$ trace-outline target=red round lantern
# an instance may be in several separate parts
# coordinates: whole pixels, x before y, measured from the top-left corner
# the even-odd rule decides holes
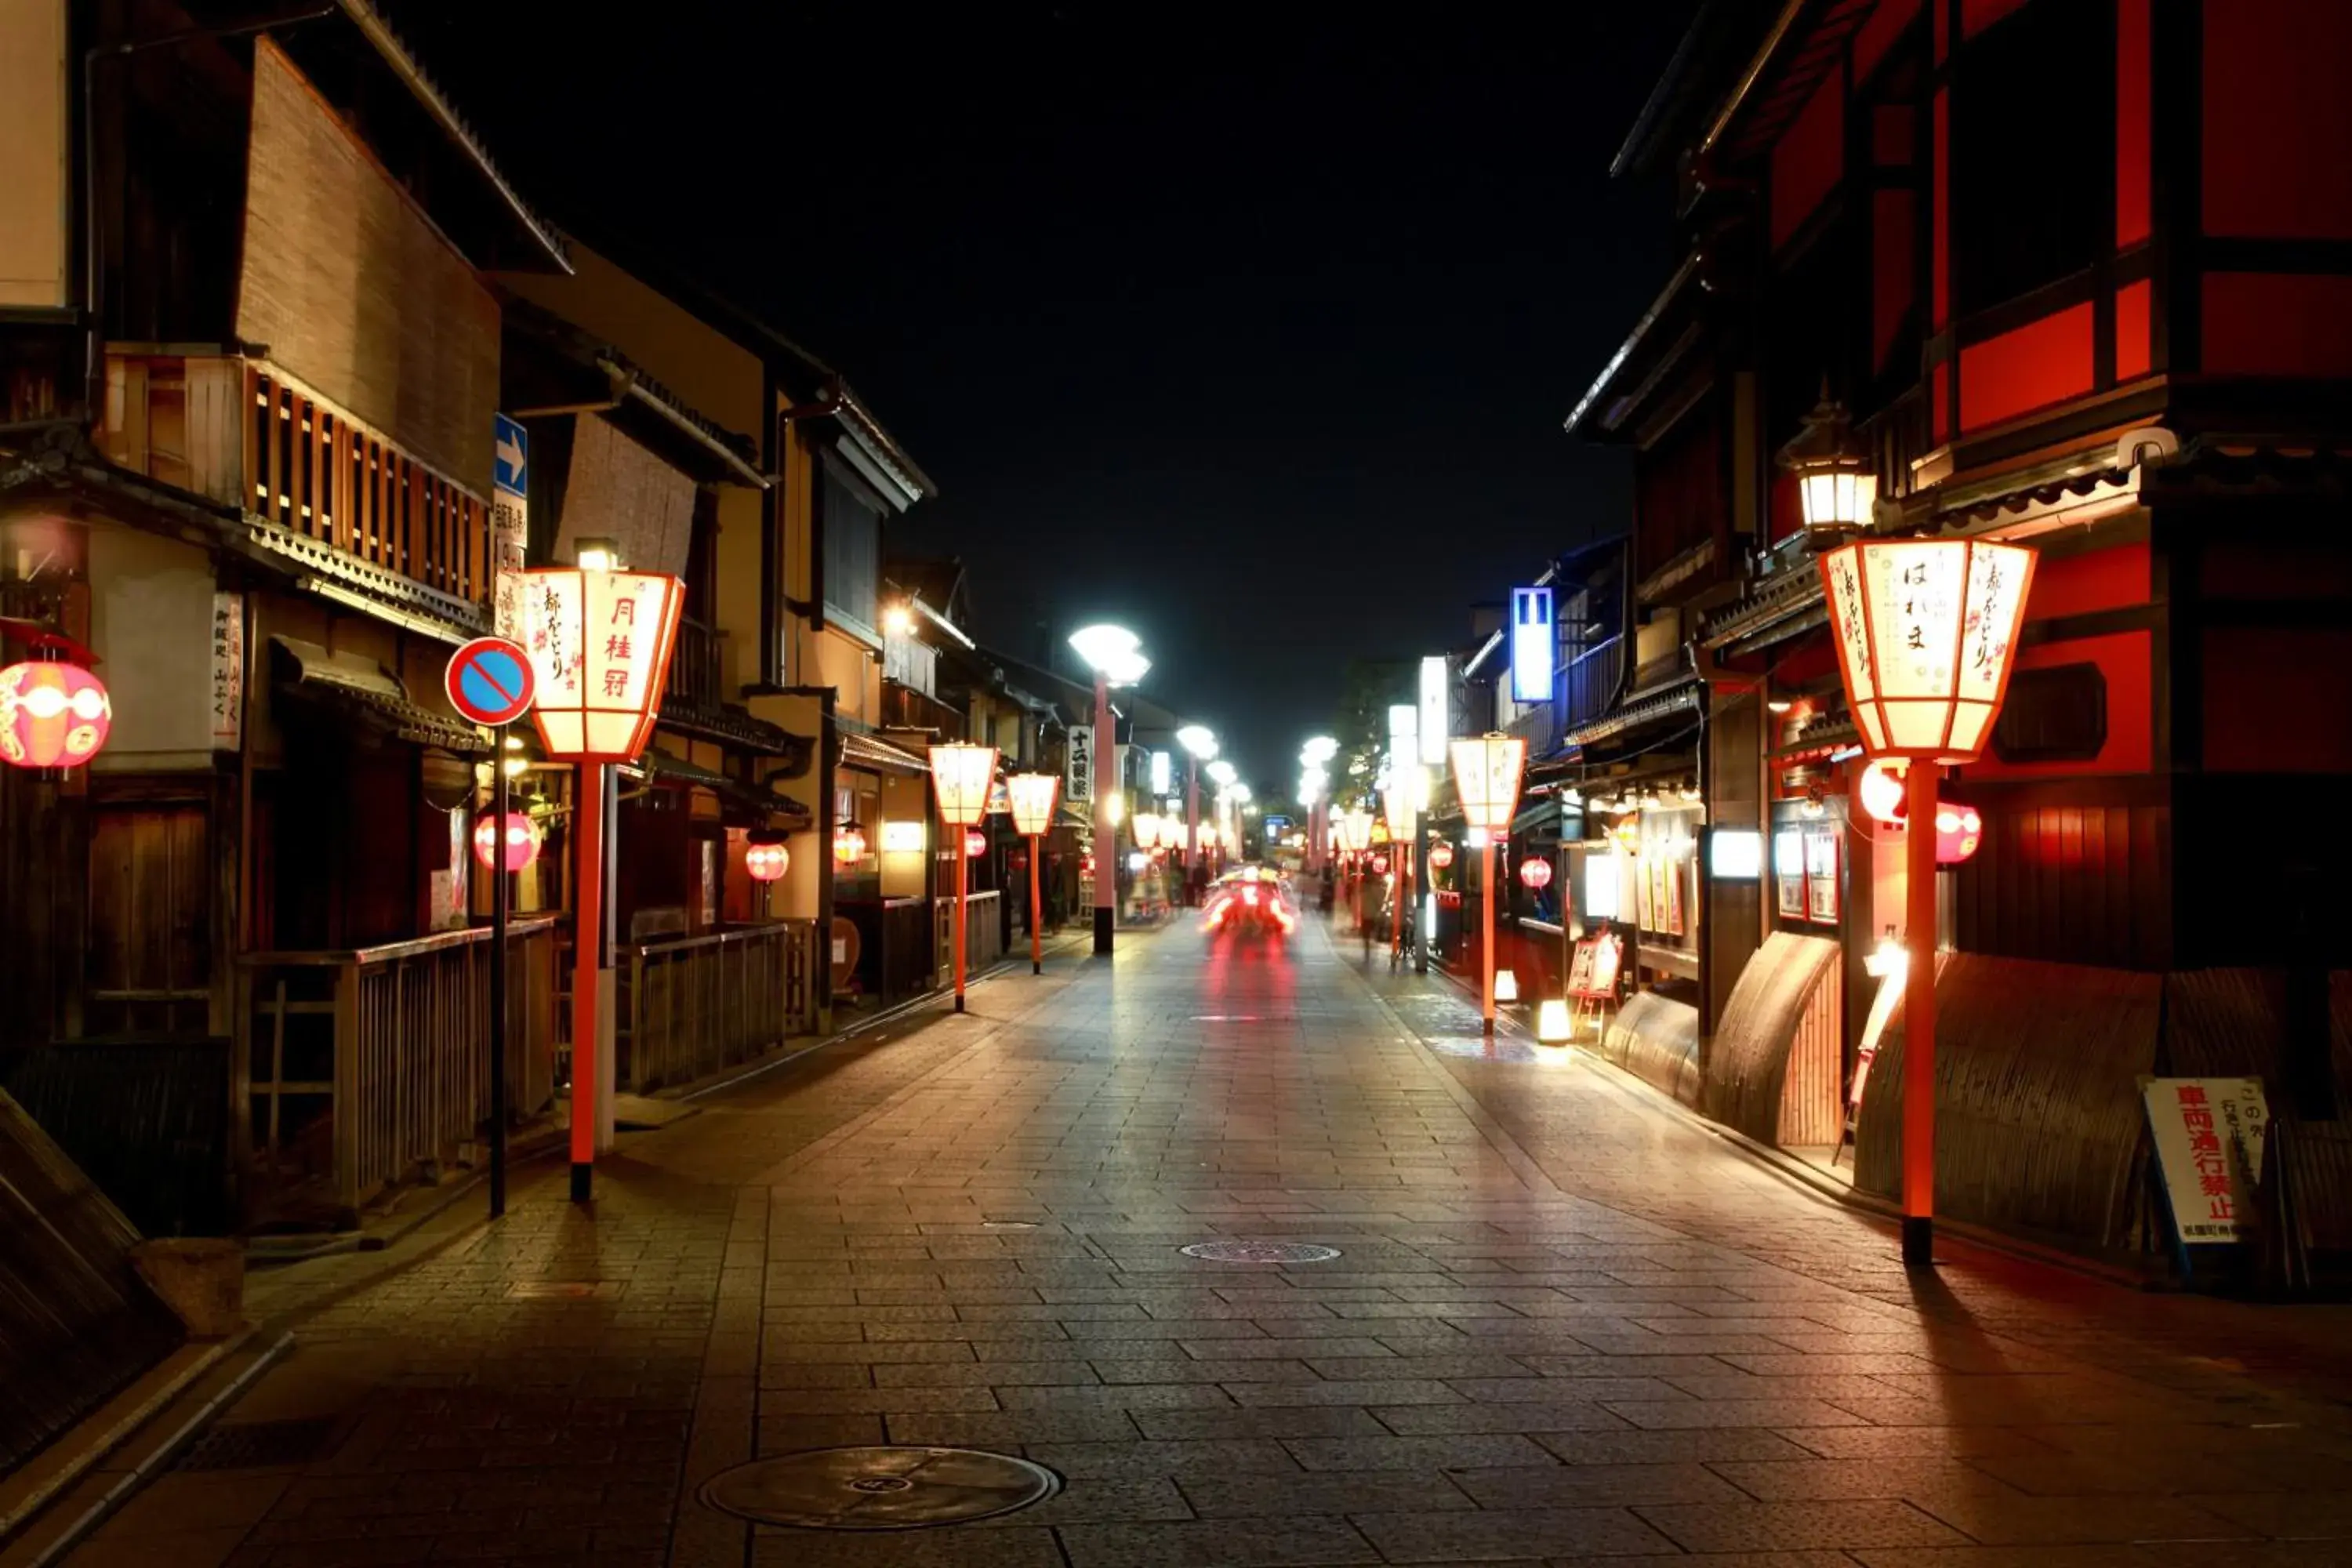
[[[746,872],[755,882],[769,883],[781,879],[789,869],[790,857],[786,845],[780,839],[754,840],[747,843],[744,859]]]
[[[534,863],[541,845],[541,831],[527,814],[509,812],[503,818],[488,814],[478,818],[473,835],[473,852],[478,862],[485,868],[518,872]]]
[[[1549,885],[1553,879],[1553,868],[1549,858],[1530,858],[1520,862],[1518,876],[1524,886],[1530,890],[1541,890]]]
[[[87,669],[71,663],[46,660],[14,665],[0,670],[0,762],[25,768],[67,768],[85,763],[103,746],[110,728],[111,702],[104,684]]]
[[[1389,858],[1385,854],[1372,856],[1369,863],[1373,875],[1383,877],[1388,875],[1390,866]]]
[[[1899,824],[1906,820],[1908,805],[1905,773],[1899,765],[1892,767],[1885,761],[1873,761],[1863,769],[1857,784],[1857,793],[1864,812],[1873,819],[1883,824]]]
[[[1969,858],[1976,851],[1980,841],[1982,824],[1980,816],[1973,808],[1953,802],[1939,802],[1936,816],[1937,840],[1935,856],[1939,865],[1958,864]]]
[[[967,827],[963,836],[963,848],[966,858],[976,858],[985,854],[989,844],[985,836],[978,827]]]
[[[1437,869],[1444,869],[1453,866],[1455,857],[1455,851],[1450,842],[1441,841],[1433,846],[1429,852],[1429,860],[1432,867]]]
[[[854,868],[865,858],[866,840],[862,829],[855,824],[849,824],[838,829],[834,837],[833,850],[835,865],[844,868]]]

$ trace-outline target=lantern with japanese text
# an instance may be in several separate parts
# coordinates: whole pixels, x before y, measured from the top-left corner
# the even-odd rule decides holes
[[[1518,869],[1519,879],[1526,888],[1532,891],[1539,891],[1548,887],[1553,879],[1553,868],[1549,859],[1541,858],[1531,858],[1522,861]]]
[[[1481,851],[1482,931],[1482,1033],[1491,1037],[1495,1031],[1496,988],[1494,879],[1496,838],[1507,835],[1517,806],[1525,765],[1526,740],[1491,731],[1481,737],[1451,740],[1448,748],[1458,796],[1467,825],[1478,837]]]
[[[509,812],[502,817],[486,814],[476,823],[472,841],[474,856],[482,868],[517,873],[534,863],[541,845],[541,831],[527,813]]]
[[[789,850],[782,836],[753,836],[747,841],[744,860],[746,873],[752,880],[764,884],[775,882],[786,875],[790,863]]]
[[[2036,554],[2030,548],[1972,539],[1889,539],[1847,543],[1819,557],[1846,694],[1866,751],[1875,759],[1906,758],[1906,908],[1907,961],[1903,980],[1906,1036],[1902,1087],[1903,1257],[1908,1266],[1933,1264],[1937,877],[1941,823],[1937,799],[1941,766],[1974,761],[1988,741],[2003,699],[2033,576]]]
[[[577,567],[536,569],[524,574],[523,633],[537,680],[533,714],[545,751],[557,761],[608,763],[633,761],[641,752],[657,717],[684,599],[680,579],[666,574]]]
[[[107,688],[89,669],[63,660],[37,660],[0,668],[0,762],[28,769],[69,768],[85,763],[103,746],[110,728],[111,706]]]
[[[954,1007],[959,1013],[965,1009],[969,860],[986,851],[986,837],[976,827],[987,813],[999,755],[997,748],[964,742],[954,742],[929,747],[929,761],[940,817],[947,826],[962,830],[960,840],[963,854],[957,858],[954,955]]]
[[[866,857],[867,840],[861,827],[854,822],[842,825],[836,829],[833,841],[833,855],[836,868],[854,869]]]

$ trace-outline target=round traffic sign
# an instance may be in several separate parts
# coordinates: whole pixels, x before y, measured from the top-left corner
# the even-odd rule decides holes
[[[525,648],[504,637],[484,637],[467,642],[449,660],[445,679],[446,693],[459,715],[475,723],[496,727],[509,723],[529,711],[535,695],[535,672]]]

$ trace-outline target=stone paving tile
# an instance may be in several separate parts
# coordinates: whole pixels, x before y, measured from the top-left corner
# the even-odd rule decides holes
[[[1635,1511],[1686,1551],[1698,1553],[1761,1550],[1807,1549],[1832,1546],[1847,1550],[1873,1546],[1968,1544],[1968,1538],[1944,1522],[1903,1501],[1861,1501],[1762,1502],[1646,1506]]]
[[[1383,1512],[1355,1515],[1353,1521],[1390,1562],[1405,1563],[1538,1559],[1557,1553],[1656,1552],[1674,1544],[1631,1511],[1610,1508],[1556,1508],[1552,1509],[1483,1510],[1474,1512]]]
[[[707,1113],[624,1142],[588,1213],[563,1202],[560,1171],[519,1171],[509,1217],[303,1320],[298,1352],[245,1397],[237,1419],[324,1414],[347,1421],[334,1452],[281,1475],[166,1479],[107,1525],[73,1563],[291,1568],[350,1562],[594,1562],[602,1568],[801,1563],[1006,1568],[1347,1562],[1690,1563],[1713,1568],[2344,1568],[2352,1538],[2352,1312],[2134,1293],[1953,1244],[1933,1279],[1906,1275],[1877,1223],[1805,1196],[1599,1070],[1550,1074],[1478,1048],[1475,1019],[1446,982],[1358,972],[1312,922],[1272,962],[1222,953],[1184,929],[1124,942],[1116,967],[1077,960],[982,985],[971,1014],[839,1043],[710,1101]],[[1025,1452],[1070,1478],[1041,1509],[971,1527],[886,1536],[751,1530],[695,1500],[708,1476],[755,1455],[887,1439]],[[1320,1266],[1218,1266],[1177,1251],[1210,1237],[1325,1240],[1344,1255]],[[591,1294],[551,1301],[514,1293],[530,1281],[581,1281]],[[289,1300],[306,1265],[256,1282],[257,1300]]]

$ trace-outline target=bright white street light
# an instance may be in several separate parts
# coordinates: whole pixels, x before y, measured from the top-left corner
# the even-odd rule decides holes
[[[1312,765],[1328,763],[1339,750],[1338,740],[1328,736],[1318,736],[1310,739],[1302,749],[1301,761]]]
[[[1181,727],[1175,731],[1175,738],[1187,752],[1195,758],[1205,761],[1216,757],[1219,751],[1219,744],[1213,731],[1202,725],[1193,724]]]
[[[1136,634],[1123,627],[1108,624],[1095,624],[1080,628],[1070,636],[1068,642],[1091,670],[1105,671],[1125,659],[1139,658],[1140,640]]]
[[[1212,780],[1223,788],[1231,788],[1238,777],[1238,770],[1230,761],[1217,760],[1211,763],[1206,770]]]
[[[1246,784],[1235,783],[1229,785],[1227,792],[1231,798],[1238,802],[1246,804],[1253,798],[1252,792]]]

